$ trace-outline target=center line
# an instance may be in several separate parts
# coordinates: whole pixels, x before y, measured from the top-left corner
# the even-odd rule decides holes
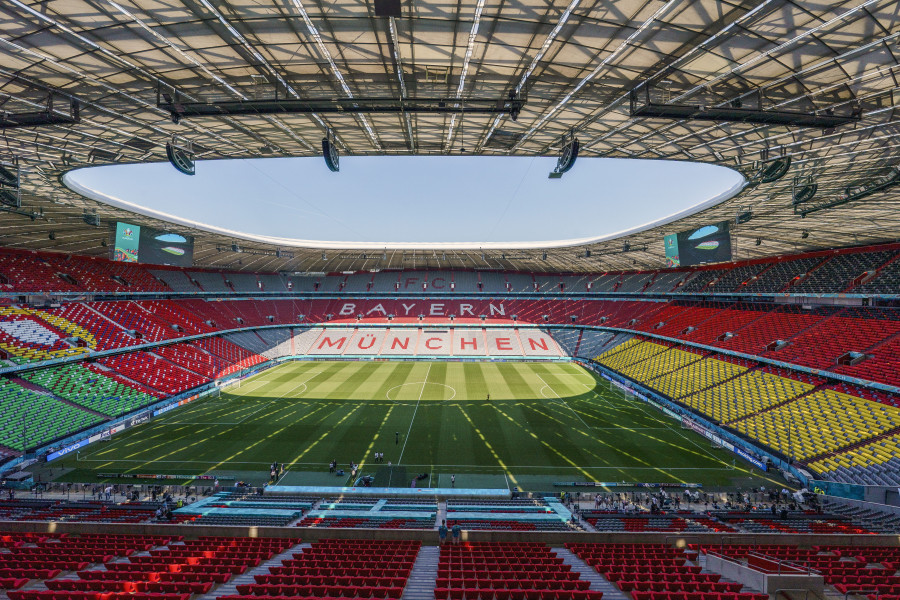
[[[401,450],[401,453],[397,463],[398,467],[402,463],[402,459],[409,436],[417,411],[419,404],[424,393],[424,390],[427,384],[427,379],[430,372],[430,369],[433,363],[429,361],[424,382],[415,406],[414,411],[406,437],[404,440],[404,444]]]

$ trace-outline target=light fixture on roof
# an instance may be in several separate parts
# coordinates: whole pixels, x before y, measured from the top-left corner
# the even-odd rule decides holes
[[[82,219],[84,223],[91,226],[98,227],[101,225],[101,220],[95,209],[91,211],[84,209],[82,216]]]
[[[574,134],[573,130],[562,136],[561,142],[562,146],[555,169],[549,175],[549,179],[557,179],[561,178],[563,174],[569,171],[574,165],[577,159],[580,147],[580,142]]]
[[[752,207],[746,206],[740,206],[738,210],[735,220],[735,225],[738,225],[749,222],[753,217]]]
[[[193,151],[191,142],[174,134],[172,140],[166,144],[166,154],[168,159],[172,166],[182,173],[191,176],[195,174],[195,156]]]
[[[760,238],[756,238],[755,243],[756,246],[760,246],[762,242],[762,239]]]
[[[780,150],[780,156],[771,160],[769,158],[769,148],[765,148],[760,152],[761,157],[758,170],[752,179],[755,183],[760,183],[764,184],[774,182],[782,178],[789,171],[791,164],[791,156],[787,154],[787,150],[783,145]]]
[[[816,182],[810,174],[809,176],[795,177],[792,186],[792,204],[795,206],[808,202],[813,199],[817,191],[818,187]]]
[[[794,206],[794,213],[799,215],[804,219],[808,214],[845,205],[849,203],[859,201],[877,193],[885,191],[894,187],[900,185],[900,167],[894,166],[884,175],[864,183],[850,185],[843,189],[843,193],[832,199],[822,201],[813,205]]]
[[[21,208],[20,173],[20,169],[18,165],[18,158],[11,164],[6,164],[0,163],[0,204],[14,208]]]
[[[324,251],[322,254],[322,260],[325,261],[327,260],[327,255]]]
[[[328,128],[325,136],[322,140],[322,151],[325,162],[329,170],[333,172],[339,172],[339,154],[333,130]]]

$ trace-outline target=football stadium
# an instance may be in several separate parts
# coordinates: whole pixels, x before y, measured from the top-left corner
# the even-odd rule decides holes
[[[0,600],[900,600],[900,40],[898,0],[317,0],[2,0],[0,13]]]

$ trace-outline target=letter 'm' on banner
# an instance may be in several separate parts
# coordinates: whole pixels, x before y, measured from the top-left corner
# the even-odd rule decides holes
[[[347,338],[345,337],[338,338],[337,340],[333,340],[329,337],[325,336],[319,344],[317,349],[323,349],[326,345],[329,347],[333,347],[337,346],[338,349],[341,349],[343,344]]]

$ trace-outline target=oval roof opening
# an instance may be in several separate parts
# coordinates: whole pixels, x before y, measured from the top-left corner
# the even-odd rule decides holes
[[[166,163],[111,165],[74,170],[64,175],[64,183],[75,191],[93,199],[142,214],[217,233],[286,246],[360,248],[533,248],[569,246],[597,242],[668,223],[733,197],[746,182],[739,172],[720,166],[693,162],[579,157],[575,167],[560,179],[548,179],[556,159],[546,157],[432,156],[342,156],[340,173],[330,172],[320,157],[198,161],[196,176],[184,176]]]

